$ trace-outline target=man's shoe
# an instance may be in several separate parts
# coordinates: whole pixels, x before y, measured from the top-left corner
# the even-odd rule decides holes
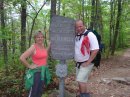
[[[81,92],[80,97],[90,97],[90,94],[88,93],[82,93]]]

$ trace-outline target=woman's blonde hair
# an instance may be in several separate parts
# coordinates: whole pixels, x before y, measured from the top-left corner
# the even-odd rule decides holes
[[[38,31],[38,32],[34,34],[34,40],[39,34],[43,35],[44,38],[44,36],[42,32],[40,31]]]

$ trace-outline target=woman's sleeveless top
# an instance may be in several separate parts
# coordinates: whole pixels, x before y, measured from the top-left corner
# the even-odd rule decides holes
[[[32,55],[32,62],[37,65],[40,66],[46,66],[47,62],[48,54],[46,49],[44,48],[45,49],[40,49],[36,44],[34,45],[35,49],[35,53],[36,54]]]

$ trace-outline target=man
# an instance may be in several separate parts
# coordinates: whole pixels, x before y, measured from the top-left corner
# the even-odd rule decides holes
[[[90,97],[90,96],[87,90],[87,83],[89,75],[94,65],[95,64],[91,63],[92,61],[95,57],[99,49],[99,47],[97,39],[95,35],[91,32],[89,32],[85,37],[84,34],[87,30],[85,27],[85,25],[84,25],[82,20],[77,20],[75,24],[76,28],[75,46],[75,53],[76,69],[76,80],[78,83],[80,93],[80,97]]]

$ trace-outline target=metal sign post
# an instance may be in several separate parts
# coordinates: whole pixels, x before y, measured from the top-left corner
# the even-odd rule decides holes
[[[68,59],[72,59],[74,56],[74,44],[75,40],[74,42],[75,34],[75,28],[74,23],[76,22],[72,19],[61,16],[56,16],[58,15],[54,16],[53,16],[51,20],[50,31],[51,48],[51,54],[53,59],[54,59],[60,60],[60,63],[56,65],[56,74],[59,78],[59,97],[64,97],[64,79],[66,75],[67,77],[67,66],[65,61]]]
[[[59,63],[56,67],[56,74],[59,78],[59,83],[60,81],[59,86],[59,97],[64,97],[64,77],[67,76],[67,65],[65,64],[65,60],[60,60],[60,65]]]

